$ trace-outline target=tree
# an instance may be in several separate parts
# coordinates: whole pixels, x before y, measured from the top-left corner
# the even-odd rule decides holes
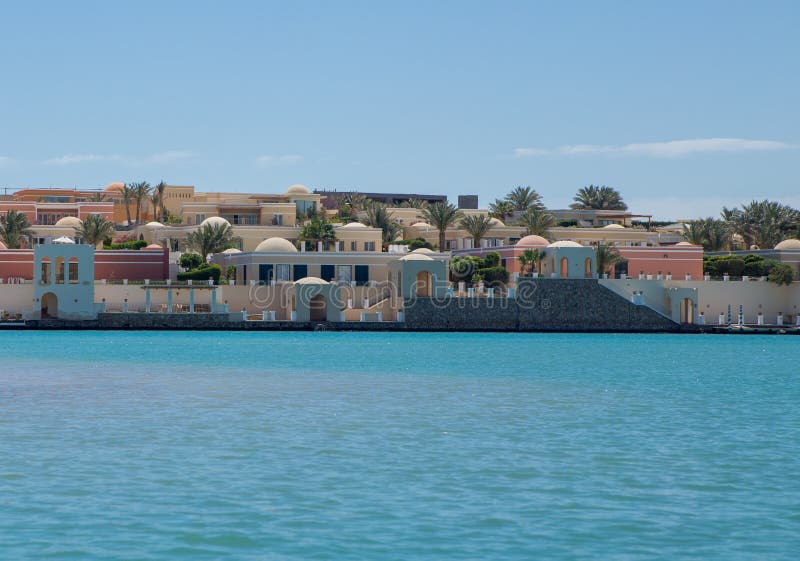
[[[382,240],[384,244],[392,243],[402,231],[402,225],[390,215],[387,204],[372,201],[364,207],[365,215],[361,222],[370,227],[382,229]]]
[[[157,200],[158,204],[158,209],[154,209],[154,220],[160,221],[164,219],[164,204],[165,190],[167,185],[164,181],[160,181],[154,188],[154,200]]]
[[[412,197],[407,200],[402,202],[400,205],[401,208],[413,208],[421,210],[427,207],[428,203],[424,200],[414,197]]]
[[[483,214],[471,215],[463,216],[458,223],[459,227],[467,232],[473,240],[473,247],[480,247],[481,240],[491,228],[492,224],[490,218]]]
[[[32,233],[30,229],[31,223],[25,214],[15,210],[9,210],[4,216],[0,216],[0,240],[10,249],[20,249],[23,240],[29,237]]]
[[[768,200],[754,201],[740,208],[730,209],[723,207],[722,216],[730,231],[741,236],[744,240],[747,247],[754,245],[763,249],[770,249],[787,237],[796,237],[800,227],[800,212],[792,207]]]
[[[768,276],[768,280],[779,285],[791,285],[794,279],[794,271],[790,265],[783,263],[776,263],[772,268]]]
[[[596,209],[597,210],[627,210],[627,206],[623,201],[621,194],[612,187],[589,185],[578,190],[574,198],[575,203],[571,204],[570,208],[578,210]]]
[[[183,253],[179,260],[179,266],[187,270],[191,270],[195,269],[199,267],[205,262],[204,258],[200,255],[196,253]]]
[[[556,225],[556,219],[552,214],[545,210],[538,209],[534,207],[529,209],[523,213],[518,222],[519,225],[525,228],[525,235],[536,235],[544,237],[549,237],[549,230]]]
[[[684,225],[684,238],[689,242],[695,245],[701,245],[707,251],[721,251],[728,247],[731,241],[730,230],[726,222],[709,217],[704,219],[699,219],[688,224]]]
[[[333,226],[324,219],[318,216],[314,216],[308,223],[303,226],[300,235],[300,240],[307,242],[306,247],[312,251],[317,251],[318,242],[331,242],[336,240],[336,235]]]
[[[135,223],[138,225],[140,221],[140,214],[143,201],[148,199],[151,189],[149,183],[143,181],[132,184],[133,194],[133,198],[136,204]]]
[[[136,191],[134,187],[135,184],[131,184],[125,183],[120,191],[122,201],[125,206],[127,224],[129,227],[132,223],[131,220],[131,216],[130,205],[135,201]]]
[[[504,221],[509,217],[513,215],[514,209],[514,205],[507,200],[496,199],[494,202],[489,204],[489,216]]]
[[[462,214],[455,206],[448,202],[441,201],[429,205],[422,211],[423,219],[427,222],[439,232],[439,251],[446,251],[446,230],[457,222],[461,218]]]
[[[106,200],[106,196],[104,192],[96,192],[98,193],[94,193],[86,200],[89,202],[103,202]]]
[[[596,272],[600,275],[607,273],[617,264],[626,261],[620,254],[616,247],[602,244],[602,245],[597,246],[595,254],[596,268]]]
[[[531,208],[543,210],[544,206],[541,202],[541,196],[533,189],[529,186],[517,186],[506,196],[505,201],[511,204],[513,211],[524,212]]]
[[[538,249],[527,249],[517,258],[520,266],[520,275],[524,277],[526,272],[535,262],[537,272],[539,272],[541,268],[541,262],[544,257],[544,253]]]
[[[206,224],[199,228],[188,234],[186,240],[187,246],[201,255],[204,261],[209,254],[221,252],[234,246],[237,239],[233,235],[233,228],[228,224],[215,224]]]
[[[102,243],[107,239],[112,238],[114,234],[114,223],[97,214],[93,214],[86,217],[83,221],[81,227],[76,229],[76,235],[82,238],[86,244],[96,246]]]

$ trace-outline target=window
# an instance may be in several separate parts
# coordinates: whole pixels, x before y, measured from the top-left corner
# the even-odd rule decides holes
[[[272,264],[259,264],[259,281],[263,283],[268,283],[274,280],[274,268]]]
[[[276,276],[276,281],[283,281],[287,282],[292,280],[291,277],[291,266],[288,264],[275,264]]]
[[[203,222],[206,218],[205,214],[196,214],[195,217],[195,224],[199,224]]]
[[[355,241],[351,241],[350,244],[350,250],[353,251],[357,251],[357,242]]]
[[[355,280],[357,286],[364,286],[368,284],[369,280],[369,267],[366,265],[355,265]]]
[[[367,251],[375,251],[375,244],[374,240],[369,242],[365,242],[364,245],[364,250]]]
[[[293,266],[293,280],[295,281],[299,280],[308,276],[308,272],[307,265],[303,264],[297,264]]]
[[[332,281],[335,275],[335,265],[321,265],[320,270],[320,278],[328,282]]]
[[[279,226],[283,225],[283,215],[281,214],[274,214],[272,218],[272,225]]]
[[[338,265],[336,271],[336,277],[337,281],[346,283],[350,283],[352,279],[352,267],[349,265]]]

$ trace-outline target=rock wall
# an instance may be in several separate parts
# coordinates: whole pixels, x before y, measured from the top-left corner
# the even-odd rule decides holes
[[[647,307],[635,305],[600,285],[594,279],[525,279],[520,281],[515,299],[453,298],[442,300],[426,299],[422,298],[406,302],[405,319],[407,328],[413,330],[546,331],[617,331],[652,332],[679,331],[681,326]]]

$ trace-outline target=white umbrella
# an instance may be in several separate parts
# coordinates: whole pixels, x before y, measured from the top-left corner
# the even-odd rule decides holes
[[[74,240],[68,237],[64,236],[61,237],[54,240],[53,239],[53,243],[58,244],[75,244]]]

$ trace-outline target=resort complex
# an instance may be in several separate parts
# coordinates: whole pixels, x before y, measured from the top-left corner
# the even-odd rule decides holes
[[[534,189],[520,186],[482,210],[475,195],[463,195],[455,206],[442,195],[316,191],[299,184],[271,193],[198,192],[193,186],[112,183],[102,190],[22,189],[0,197],[0,308],[4,321],[31,326],[59,325],[169,327],[309,328],[315,324],[341,328],[666,331],[713,326],[791,327],[800,324],[800,246],[797,211],[768,201],[751,205],[773,205],[781,221],[761,227],[754,218],[757,208],[725,209],[727,220],[704,219],[654,223],[650,214],[631,214],[615,189],[591,186],[579,190],[570,209],[546,209]]]

